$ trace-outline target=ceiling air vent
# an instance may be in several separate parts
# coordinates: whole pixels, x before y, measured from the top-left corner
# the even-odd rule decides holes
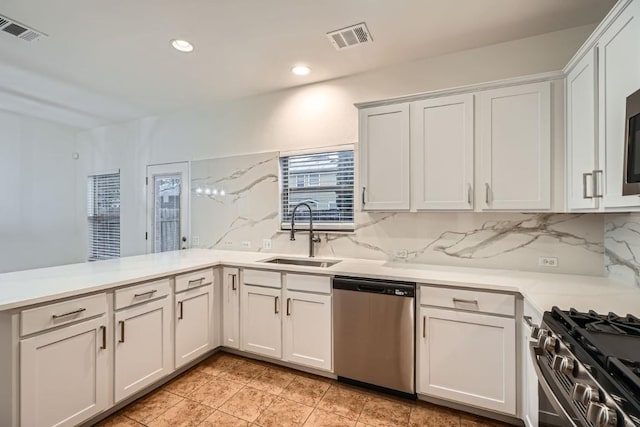
[[[365,23],[363,22],[355,25],[326,33],[329,39],[336,50],[340,50],[356,46],[365,43],[369,43],[373,41],[370,33]]]
[[[13,20],[7,17],[0,15],[0,31],[16,37],[26,41],[31,42],[36,40],[42,37],[46,37],[46,34],[28,27]]]

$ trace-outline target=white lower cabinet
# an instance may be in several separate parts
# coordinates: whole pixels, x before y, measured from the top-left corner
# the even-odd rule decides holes
[[[116,330],[114,348],[114,400],[118,402],[152,384],[172,371],[171,354],[171,301],[166,295],[162,299],[130,307],[115,313],[114,317]]]
[[[516,339],[514,319],[492,315],[428,307],[420,307],[418,345],[418,392],[424,394],[511,415],[516,415]]]
[[[284,359],[290,362],[325,370],[332,370],[332,303],[331,295],[323,295],[285,290],[284,345],[285,352]]]
[[[242,288],[241,305],[241,350],[255,353],[279,359],[282,357],[282,342],[281,289],[253,286],[244,284]]]
[[[239,273],[239,269],[235,268],[223,268],[222,299],[223,336],[222,346],[239,349],[240,345],[240,296]]]
[[[108,381],[107,318],[103,316],[29,338],[20,341],[20,425],[32,427],[75,426],[104,410],[108,407]]]
[[[189,289],[176,294],[175,329],[175,365],[176,369],[204,354],[213,347],[213,283],[202,287]]]

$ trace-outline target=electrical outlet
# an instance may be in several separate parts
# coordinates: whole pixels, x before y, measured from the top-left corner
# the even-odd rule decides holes
[[[246,248],[247,249],[251,248],[251,241],[242,241],[241,246],[242,244],[242,248]]]
[[[398,249],[400,250],[395,250],[394,253],[395,258],[405,259],[408,258],[408,250],[406,249]]]
[[[272,248],[272,243],[271,239],[263,239],[262,248],[262,249],[269,250]]]
[[[539,257],[538,264],[540,266],[547,267],[551,267],[555,268],[558,267],[558,258],[556,257]]]
[[[192,247],[196,247],[200,245],[200,237],[198,236],[192,236],[191,240],[192,246]]]
[[[223,245],[228,247],[233,245],[233,241],[227,240],[223,242]]]

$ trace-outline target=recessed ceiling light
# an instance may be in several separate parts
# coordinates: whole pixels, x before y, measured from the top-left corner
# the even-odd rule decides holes
[[[292,68],[291,71],[294,74],[300,76],[308,75],[311,71],[311,69],[307,66],[301,65],[297,65]]]
[[[193,45],[189,42],[185,40],[175,39],[174,38],[171,42],[172,46],[176,49],[182,52],[190,52],[194,49]]]

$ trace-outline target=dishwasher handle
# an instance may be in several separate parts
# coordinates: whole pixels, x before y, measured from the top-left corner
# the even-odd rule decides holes
[[[357,288],[358,291],[367,292],[380,293],[384,293],[386,292],[386,288],[373,286],[367,285],[358,285]]]
[[[336,276],[333,280],[333,289],[350,291],[355,292],[362,292],[413,298],[415,295],[416,284],[413,282],[406,282],[386,280],[354,277]]]

